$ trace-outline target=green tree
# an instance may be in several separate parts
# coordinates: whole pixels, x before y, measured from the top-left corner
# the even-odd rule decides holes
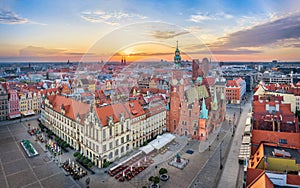
[[[159,171],[159,173],[160,175],[168,173],[167,169],[163,168],[162,167]]]

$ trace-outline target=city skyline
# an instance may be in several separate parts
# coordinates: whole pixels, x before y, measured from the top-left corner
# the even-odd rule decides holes
[[[196,58],[201,59],[205,56],[213,56],[213,60],[220,61],[270,61],[274,59],[281,61],[298,61],[300,57],[297,52],[300,46],[299,39],[300,35],[299,31],[300,25],[299,1],[291,1],[281,4],[276,1],[245,1],[241,2],[229,1],[224,2],[216,1],[212,2],[204,1],[166,1],[162,2],[156,1],[147,2],[133,1],[116,1],[112,2],[96,1],[89,1],[84,3],[80,1],[44,1],[40,3],[33,1],[2,1],[0,5],[0,26],[1,32],[0,62],[55,61],[81,61],[120,60],[120,56],[126,56],[129,62],[134,61],[161,59],[172,60],[174,49],[178,39],[181,52],[188,59]]]

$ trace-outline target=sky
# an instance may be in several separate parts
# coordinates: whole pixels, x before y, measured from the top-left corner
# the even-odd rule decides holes
[[[277,0],[245,0],[241,1],[231,0],[195,0],[185,1],[167,0],[163,1],[159,0],[148,1],[140,0],[118,0],[114,1],[96,0],[45,0],[41,1],[35,0],[1,0],[0,5],[0,62],[69,61],[97,61],[120,60],[123,55],[129,61],[165,60],[172,61],[177,43],[184,59],[200,59],[208,57],[216,61],[271,61],[275,59],[279,61],[300,61],[300,1],[296,0],[281,1]]]

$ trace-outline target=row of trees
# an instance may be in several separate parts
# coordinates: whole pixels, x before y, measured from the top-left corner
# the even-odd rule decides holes
[[[94,165],[93,164],[91,160],[84,156],[79,152],[78,151],[74,153],[74,157],[76,157],[76,160],[84,166],[90,168]]]

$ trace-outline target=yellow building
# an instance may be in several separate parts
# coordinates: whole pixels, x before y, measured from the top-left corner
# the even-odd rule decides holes
[[[250,158],[248,166],[249,168],[253,168],[271,171],[282,172],[296,172],[300,171],[300,154],[299,154],[297,149],[293,148],[276,146],[278,145],[276,144],[265,143],[261,143],[253,156]]]

